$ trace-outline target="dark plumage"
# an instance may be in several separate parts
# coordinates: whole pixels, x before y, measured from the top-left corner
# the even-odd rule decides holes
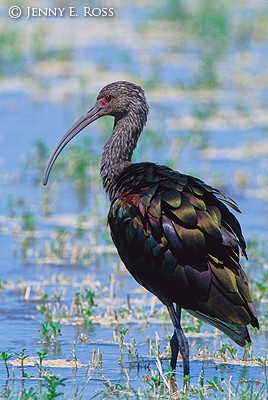
[[[149,291],[154,294],[167,306],[174,328],[174,334],[170,342],[172,351],[171,366],[175,370],[178,351],[183,355],[184,376],[189,374],[189,355],[188,342],[184,335],[180,323],[181,308],[185,309],[194,316],[220,329],[239,345],[244,346],[250,339],[247,324],[259,328],[256,310],[254,306],[245,274],[239,263],[240,251],[246,256],[246,245],[239,223],[227,206],[239,211],[235,202],[225,196],[220,192],[196,178],[182,174],[167,167],[147,162],[132,164],[131,158],[141,132],[147,120],[148,107],[143,89],[132,83],[121,81],[107,85],[100,91],[95,105],[71,127],[59,144],[50,159],[44,175],[44,184],[46,184],[53,164],[60,152],[69,141],[86,126],[103,115],[110,115],[114,117],[114,126],[112,134],[104,148],[101,164],[101,173],[104,189],[108,192],[111,202],[108,218],[112,238],[120,256],[126,267],[136,280]]]

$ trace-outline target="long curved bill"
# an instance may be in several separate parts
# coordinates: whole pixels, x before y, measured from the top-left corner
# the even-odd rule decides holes
[[[50,172],[57,158],[66,145],[80,132],[87,126],[97,119],[101,117],[102,113],[101,114],[102,108],[101,106],[97,101],[94,106],[84,115],[78,119],[66,133],[60,141],[51,156],[47,164],[43,177],[43,183],[44,187],[47,184]]]

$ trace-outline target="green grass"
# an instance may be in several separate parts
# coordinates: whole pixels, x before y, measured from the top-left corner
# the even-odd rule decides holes
[[[3,23],[0,23],[0,31],[1,29],[0,38],[0,74],[4,75],[14,71],[14,66],[21,67],[21,63],[23,59],[22,35],[20,33],[20,29],[16,27]]]
[[[112,382],[104,377],[103,388],[87,397],[89,399],[128,399],[136,398],[143,399],[181,399],[185,400],[192,399],[206,399],[215,398],[223,400],[227,399],[236,400],[265,400],[268,394],[267,371],[267,364],[264,364],[263,370],[260,376],[259,380],[247,379],[242,378],[236,382],[232,376],[223,379],[219,374],[210,379],[205,379],[203,370],[201,370],[197,383],[193,384],[189,381],[183,390],[181,387],[182,383],[176,381],[170,371],[163,372],[159,358],[157,356],[156,361],[157,369],[144,374],[142,378],[143,381],[137,389],[132,388],[132,382],[126,369],[124,371],[125,375],[125,379],[120,378],[116,382]],[[64,386],[68,383],[68,379],[59,377],[50,371],[40,375],[40,366],[36,363],[37,370],[39,373],[40,382],[39,387],[22,388],[19,394],[12,393],[8,383],[12,383],[12,377],[6,384],[1,394],[3,399],[12,399],[16,400],[20,399],[35,399],[40,400],[60,398],[69,399],[77,399],[82,398],[86,385],[90,385],[90,376],[86,374],[84,382],[80,382],[80,391],[77,385],[69,395],[64,394]],[[97,357],[93,351],[92,360],[92,369],[99,368]],[[26,373],[23,380],[28,385],[31,381]],[[44,352],[41,357],[47,357]]]
[[[53,170],[53,178],[48,189],[40,190],[42,174],[51,151],[46,144],[46,138],[35,143],[21,171],[21,176],[29,187],[29,191],[36,191],[38,201],[34,204],[14,191],[3,201],[9,221],[1,227],[13,239],[15,262],[21,261],[21,271],[39,268],[52,264],[64,271],[57,275],[57,286],[49,282],[56,294],[44,295],[47,287],[39,282],[41,294],[28,282],[0,282],[1,296],[16,293],[23,305],[27,301],[24,296],[30,286],[32,292],[29,300],[36,304],[38,321],[35,340],[47,342],[34,355],[26,349],[0,350],[1,367],[8,378],[0,398],[19,400],[40,400],[58,398],[80,399],[90,381],[90,373],[95,369],[103,375],[103,384],[94,397],[100,399],[202,399],[261,400],[267,398],[267,367],[265,358],[255,359],[250,350],[247,357],[262,369],[256,381],[249,377],[238,382],[235,377],[223,378],[220,373],[207,379],[202,370],[196,383],[190,383],[187,390],[183,391],[180,377],[177,390],[169,380],[170,371],[163,372],[160,363],[155,367],[154,360],[170,356],[168,338],[164,339],[164,350],[158,335],[150,337],[145,352],[152,365],[152,371],[142,371],[135,389],[130,366],[125,361],[138,366],[140,362],[137,339],[130,335],[131,320],[143,327],[145,323],[150,324],[151,317],[164,325],[168,320],[166,309],[157,307],[148,310],[147,304],[137,306],[130,298],[117,306],[118,294],[117,282],[124,276],[118,265],[116,272],[109,268],[110,280],[107,287],[101,283],[84,288],[79,286],[74,275],[75,293],[66,299],[61,294],[61,282],[66,281],[65,272],[77,267],[98,273],[99,264],[110,262],[101,254],[95,255],[94,250],[99,243],[112,244],[104,222],[108,204],[103,196],[99,175],[100,149],[112,128],[113,120],[105,117],[87,138],[69,146],[59,159]],[[94,46],[82,40],[83,45],[90,48],[90,57],[83,63],[76,62],[75,56],[82,48],[78,42],[76,48],[65,40],[64,31],[57,30],[58,42],[53,39],[54,30],[44,19],[35,25],[19,25],[20,20],[1,24],[0,46],[1,78],[14,72],[21,77],[21,82],[38,101],[49,98],[58,101],[57,92],[53,97],[51,89],[66,90],[70,104],[62,104],[68,114],[72,106],[84,111],[94,101],[93,88],[115,79],[120,75],[129,76],[128,66],[134,59],[139,67],[131,79],[147,85],[148,97],[152,99],[151,107],[157,107],[156,128],[147,128],[135,156],[136,161],[152,159],[157,161],[157,154],[168,140],[161,134],[169,125],[160,122],[177,116],[175,107],[172,112],[159,95],[171,96],[168,103],[177,101],[171,97],[177,89],[177,99],[185,95],[186,101],[190,98],[189,115],[195,122],[195,128],[182,130],[178,121],[170,144],[171,152],[168,164],[177,168],[180,157],[185,149],[204,149],[207,145],[207,134],[203,125],[212,119],[216,111],[223,111],[221,94],[232,97],[233,93],[226,93],[222,73],[230,77],[236,103],[240,100],[242,105],[238,114],[253,119],[252,108],[263,115],[263,108],[248,101],[241,88],[245,85],[235,73],[235,68],[243,69],[239,62],[228,61],[228,55],[234,48],[238,57],[240,51],[249,52],[254,66],[254,57],[249,46],[253,46],[255,38],[260,46],[267,43],[267,19],[264,12],[257,16],[249,2],[252,19],[244,21],[242,1],[237,5],[228,1],[206,0],[192,3],[185,0],[170,0],[145,6],[157,20],[149,19],[143,28],[138,20],[130,24],[118,53],[118,72],[114,71],[104,55],[100,65],[94,62]],[[103,329],[94,321],[104,317],[115,329],[113,346],[118,349],[121,375],[113,380],[103,368],[102,359],[107,355],[93,350],[88,374],[82,382],[77,380],[72,393],[67,395],[68,380],[44,366],[45,361],[59,348],[54,345],[69,340],[65,336],[65,327],[77,321],[85,328],[79,339],[84,345],[91,342],[91,329]],[[260,309],[265,309],[267,294],[267,280],[265,244],[257,237],[248,241],[249,263],[245,263],[255,300]],[[54,226],[53,217],[61,200],[63,183],[72,188],[71,195],[84,211],[77,215],[75,226]],[[186,83],[165,86],[162,81],[163,63],[174,57],[178,64],[190,54],[189,68],[193,68],[193,79]],[[234,346],[224,342],[211,351],[206,343],[202,349],[202,358],[211,357],[209,362],[228,363],[243,363]],[[183,319],[185,331],[202,335],[206,327],[184,312]],[[122,39],[116,30],[110,29],[107,37],[104,30],[93,33],[111,39],[111,45],[120,46]],[[70,356],[76,365],[73,369],[73,378],[79,366],[76,344],[70,344]],[[210,170],[210,178],[219,184],[226,183],[224,174]],[[52,227],[45,237],[41,220],[43,215],[52,217],[49,223]],[[36,365],[29,370],[24,364],[27,353],[36,358]],[[261,331],[267,331],[268,310],[260,315]],[[18,111],[16,102],[7,102],[7,112]],[[23,375],[20,393],[15,392],[13,388],[18,379]],[[262,100],[264,87],[260,93],[254,85],[254,98]],[[11,365],[16,353],[20,361],[19,366]],[[37,381],[36,386],[26,374],[30,372]],[[163,33],[168,35],[167,41],[161,41],[163,20]],[[198,357],[198,350],[196,345],[191,354]],[[207,90],[209,97],[202,101],[202,96]],[[43,88],[42,95],[35,89],[39,86]],[[250,75],[252,79],[259,75],[254,72]],[[262,190],[266,184],[267,178],[261,185]],[[22,125],[22,135],[27,133]],[[88,34],[81,29],[80,35]],[[34,107],[41,106],[36,100]],[[257,60],[263,60],[260,53]],[[58,81],[53,74],[59,74]],[[34,179],[30,183],[27,176]],[[103,304],[106,299],[109,306]],[[200,170],[195,174],[201,176]]]

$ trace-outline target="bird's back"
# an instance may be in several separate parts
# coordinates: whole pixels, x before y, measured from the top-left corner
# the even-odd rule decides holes
[[[243,345],[250,340],[246,325],[251,324],[258,328],[257,315],[248,286],[246,276],[239,263],[240,251],[245,255],[246,246],[239,223],[225,204],[239,212],[236,203],[200,180],[152,163],[132,164],[121,173],[114,187],[114,196],[108,217],[112,237],[121,258],[129,271],[140,284],[153,293],[165,304],[172,302],[178,304],[199,318],[219,328],[239,344]]]

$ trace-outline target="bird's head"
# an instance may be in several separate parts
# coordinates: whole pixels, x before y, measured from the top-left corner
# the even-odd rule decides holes
[[[143,127],[146,121],[148,112],[148,107],[143,89],[136,84],[124,81],[117,81],[106,86],[101,90],[93,107],[89,109],[87,113],[78,119],[66,133],[60,141],[51,156],[46,167],[43,178],[43,185],[47,184],[50,172],[58,156],[66,145],[80,132],[87,126],[99,118],[106,115],[114,116],[117,121],[130,113],[134,114],[140,119],[140,123]]]
[[[102,89],[98,95],[96,103],[102,107],[102,115],[110,115],[118,118],[122,117],[129,112],[132,111],[139,113],[146,111],[148,114],[148,107],[143,89],[139,86],[135,84],[129,82],[123,81],[120,81],[109,84]]]

